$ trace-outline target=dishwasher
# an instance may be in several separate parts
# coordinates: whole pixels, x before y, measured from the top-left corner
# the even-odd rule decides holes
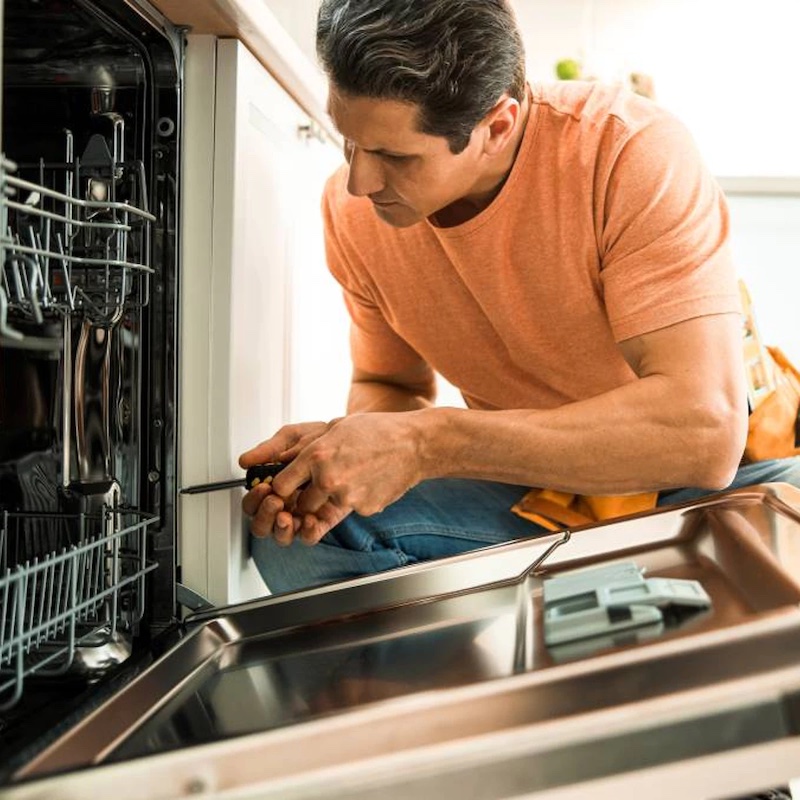
[[[184,613],[193,603],[181,585],[177,552],[178,304],[185,32],[143,0],[4,0],[0,336],[0,797],[50,800],[87,797],[462,798],[622,796],[736,798],[791,785],[800,773],[800,492],[784,484],[767,485],[314,589]]]
[[[150,648],[149,641],[175,624],[174,482],[175,328],[182,43],[179,32],[166,26],[144,5],[63,0],[3,2],[3,95],[0,312],[0,591],[0,752],[8,765],[44,732],[56,730],[85,699],[86,686]]]

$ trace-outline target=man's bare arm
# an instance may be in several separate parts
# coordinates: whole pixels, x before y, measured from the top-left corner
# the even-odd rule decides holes
[[[408,411],[431,407],[436,397],[435,375],[428,365],[420,364],[417,368],[392,375],[377,375],[355,368],[352,377],[347,410],[350,414],[377,411]]]
[[[308,444],[271,484],[275,493],[285,498],[310,479],[311,485],[302,492],[298,510],[304,518],[298,533],[308,543],[316,542],[351,510],[368,516],[380,511],[422,480],[439,477],[477,478],[586,494],[619,494],[689,486],[718,490],[728,485],[738,465],[746,434],[746,398],[741,342],[741,320],[736,314],[700,317],[624,342],[621,350],[640,379],[595,397],[549,410],[484,411],[450,408],[418,407],[429,397],[413,384],[394,386],[396,378],[356,382],[353,410]]]
[[[621,349],[640,379],[593,398],[549,410],[488,412],[436,409],[419,414],[421,452],[426,476],[445,475],[491,479],[589,494],[614,494],[688,486],[719,490],[731,482],[745,444],[747,412],[741,344],[741,320],[736,314],[699,317],[622,343]]]

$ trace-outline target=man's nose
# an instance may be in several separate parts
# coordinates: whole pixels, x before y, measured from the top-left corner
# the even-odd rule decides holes
[[[381,167],[378,157],[353,146],[349,154],[349,167],[347,187],[349,193],[355,196],[364,196],[376,194],[384,188],[384,181]]]

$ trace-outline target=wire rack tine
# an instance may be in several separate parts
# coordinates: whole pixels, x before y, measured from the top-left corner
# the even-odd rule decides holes
[[[145,576],[157,566],[148,562],[146,556],[146,532],[157,519],[139,512],[104,508],[99,515],[3,512],[0,536],[2,563],[7,566],[0,575],[0,711],[8,709],[22,698],[24,678],[34,674],[47,675],[61,674],[70,668],[78,647],[90,641],[96,645],[99,636],[113,636],[121,626],[129,629],[140,621],[144,612]],[[28,552],[53,538],[47,531],[57,531],[65,541],[76,530],[81,533],[77,543],[34,554]]]
[[[141,307],[149,301],[151,225],[156,219],[147,209],[147,189],[143,162],[124,162],[124,123],[120,120],[114,123],[111,163],[104,168],[83,169],[74,151],[74,137],[66,130],[65,163],[48,165],[42,160],[34,167],[19,167],[4,157],[0,166],[0,267],[7,314],[41,324],[45,315],[81,312],[97,324],[112,324],[128,309]],[[28,170],[33,180],[20,176],[17,171]],[[121,196],[123,186],[133,202]]]

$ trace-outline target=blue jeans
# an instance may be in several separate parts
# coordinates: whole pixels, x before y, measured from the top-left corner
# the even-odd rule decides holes
[[[270,538],[251,537],[251,553],[265,582],[272,593],[281,593],[360,576],[433,559],[459,554],[478,548],[518,539],[550,533],[545,529],[510,512],[510,507],[528,491],[527,487],[485,481],[454,479],[437,479],[421,483],[381,513],[366,517],[353,513],[333,529],[316,546],[307,546],[296,540],[290,547],[280,547]],[[754,463],[740,467],[729,489],[769,482],[785,482],[800,488],[800,457]],[[698,489],[681,489],[661,493],[658,506],[689,501],[712,493]]]

